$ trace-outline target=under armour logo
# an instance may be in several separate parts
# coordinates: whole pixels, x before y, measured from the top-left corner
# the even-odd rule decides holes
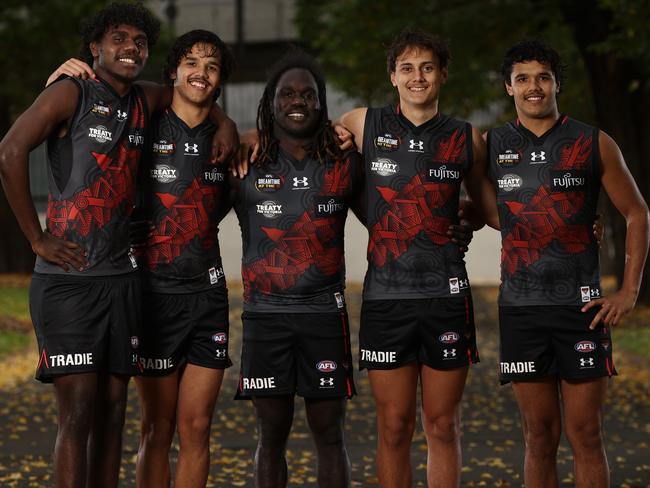
[[[218,358],[225,358],[226,356],[226,349],[216,349],[215,352],[215,357]]]
[[[185,143],[185,152],[187,153],[191,152],[192,153],[198,153],[198,144],[194,144],[190,145],[189,143]]]
[[[590,291],[591,297],[598,297],[600,296],[600,292],[599,289],[591,289]]]
[[[468,279],[461,279],[460,278],[459,283],[460,288],[466,288],[469,286]]]
[[[449,357],[453,358],[456,357],[456,349],[444,349],[443,352],[443,357],[445,358],[449,358]]]
[[[409,149],[413,149],[424,150],[423,144],[424,145],[423,141],[416,141],[413,139],[412,138],[409,142]]]
[[[334,378],[330,377],[328,378],[320,378],[320,385],[321,387],[328,386],[333,387],[334,385]]]
[[[588,357],[590,358],[580,358],[580,366],[582,367],[586,367],[588,366],[593,367],[594,365],[594,358],[592,357]]]
[[[297,177],[293,177],[293,186],[295,187],[299,187],[299,186],[303,187],[307,187],[308,185],[308,178],[306,177],[299,178]]]
[[[531,154],[531,162],[537,162],[538,160],[542,162],[546,160],[545,155],[545,151],[540,151],[539,153],[533,152]]]
[[[117,111],[117,120],[119,121],[123,121],[127,119],[128,115],[128,113],[119,109]]]

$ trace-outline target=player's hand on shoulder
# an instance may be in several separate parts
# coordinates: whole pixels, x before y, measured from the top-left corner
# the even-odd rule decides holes
[[[354,136],[351,131],[350,131],[340,124],[334,124],[333,129],[339,141],[339,146],[342,151],[350,150],[354,148]]]
[[[581,308],[583,313],[595,307],[600,306],[599,310],[590,324],[589,328],[594,329],[601,322],[609,326],[616,326],[624,316],[634,308],[637,297],[637,293],[621,289],[611,295],[598,299],[592,300]]]
[[[213,137],[212,146],[212,162],[219,164],[230,162],[233,157],[237,154],[240,146],[239,136],[236,124],[230,119],[225,117],[220,123]]]
[[[58,67],[50,76],[47,81],[45,86],[48,86],[57,80],[62,76],[66,76],[83,79],[95,79],[96,76],[93,70],[88,64],[81,60],[74,58],[70,58]]]
[[[87,254],[80,245],[54,236],[45,230],[39,239],[32,243],[32,248],[35,253],[43,259],[59,266],[67,272],[68,272],[71,266],[79,271],[83,271],[89,264],[86,258]]]

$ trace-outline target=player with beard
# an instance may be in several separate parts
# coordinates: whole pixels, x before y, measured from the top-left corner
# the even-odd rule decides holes
[[[500,334],[500,376],[502,383],[511,382],[521,414],[526,447],[524,484],[531,487],[558,486],[556,458],[562,427],[573,450],[576,486],[607,487],[610,480],[602,433],[603,411],[609,377],[616,374],[613,362],[610,328],[635,306],[649,243],[648,208],[625,164],[621,151],[610,135],[558,112],[557,97],[562,88],[562,64],[557,52],[540,41],[524,41],[512,47],[504,57],[502,72],[506,91],[513,99],[517,113],[517,120],[488,132],[489,176],[494,186],[490,197],[484,203],[490,225],[502,231],[501,289],[499,298]],[[598,245],[590,231],[601,186],[627,222],[625,274],[619,290],[603,298],[600,284]]]
[[[25,235],[37,256],[30,292],[30,309],[39,345],[38,380],[54,383],[58,414],[58,428],[54,456],[54,483],[56,487],[117,486],[128,379],[138,368],[141,294],[135,259],[129,253],[129,219],[135,199],[135,183],[144,142],[146,124],[151,114],[169,105],[171,90],[133,84],[147,60],[149,49],[157,39],[160,23],[140,4],[111,4],[89,20],[82,31],[84,55],[97,72],[97,79],[66,79],[49,86],[18,119],[0,144],[0,174],[7,198]],[[46,230],[42,231],[31,197],[28,174],[29,151],[48,139],[49,193]],[[232,151],[233,128],[224,124],[227,153]]]
[[[422,421],[428,445],[427,475],[429,486],[458,486],[460,482],[461,452],[460,445],[460,403],[470,363],[478,362],[470,288],[462,253],[450,234],[449,226],[457,223],[461,182],[465,182],[470,197],[481,198],[485,179],[485,146],[479,132],[467,123],[440,113],[438,109],[440,91],[447,78],[450,52],[443,42],[427,33],[412,31],[398,35],[388,48],[388,74],[399,96],[399,104],[376,109],[361,107],[343,115],[340,122],[353,136],[364,157],[366,178],[364,205],[367,209],[368,247],[368,268],[364,285],[360,335],[360,368],[367,368],[377,410],[378,441],[377,463],[380,485],[387,487],[407,487],[411,485],[410,447],[415,425],[418,382],[422,392]]]
[[[258,442],[255,458],[255,482],[257,487],[278,487],[287,485],[286,445],[293,419],[295,393],[304,397],[308,421],[318,453],[318,482],[320,487],[344,487],[350,484],[350,466],[344,442],[344,420],[346,400],[354,394],[348,325],[344,296],[344,226],[348,210],[361,179],[356,153],[343,154],[338,147],[328,116],[323,76],[313,60],[305,54],[297,52],[289,55],[274,67],[259,105],[257,123],[260,140],[260,155],[245,179],[233,181],[233,201],[242,231],[244,300],[242,361],[238,398],[252,398],[257,416]]]
[[[137,485],[141,487],[161,487],[170,485],[169,450],[178,425],[179,449],[175,473],[174,487],[204,487],[207,481],[209,468],[209,440],[212,417],[225,368],[231,365],[228,355],[228,299],[217,234],[217,225],[229,208],[225,165],[210,163],[210,147],[216,127],[207,117],[232,69],[234,60],[229,49],[215,33],[195,29],[179,37],[171,48],[164,71],[164,78],[173,89],[172,105],[152,123],[152,142],[143,191],[145,220],[152,223],[153,228],[138,257],[143,273],[143,326],[140,361],[144,374],[136,379],[141,405],[141,434],[137,465]]]

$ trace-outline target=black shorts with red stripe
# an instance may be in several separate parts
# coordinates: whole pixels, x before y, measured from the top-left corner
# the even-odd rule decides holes
[[[286,313],[244,312],[242,316],[243,336],[240,379],[236,399],[244,399],[256,396],[297,395],[308,398],[352,397],[355,393],[347,311],[324,313]]]
[[[512,381],[525,381],[553,375],[565,379],[578,380],[616,375],[612,357],[612,342],[609,328],[600,322],[593,331],[588,327],[598,311],[596,307],[586,312],[581,312],[581,306],[537,306],[499,306],[500,328],[500,379],[502,384]]]
[[[465,297],[414,299],[382,300],[365,300],[362,306],[360,336],[360,369],[395,369],[414,362],[428,366],[434,369],[447,370],[466,366],[479,361],[476,339],[472,299],[470,295]]]

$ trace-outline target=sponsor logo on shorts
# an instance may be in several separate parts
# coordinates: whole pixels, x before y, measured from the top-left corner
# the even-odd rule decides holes
[[[316,369],[319,371],[326,373],[332,372],[336,370],[337,369],[337,365],[335,361],[331,360],[320,360],[316,365]]]
[[[593,341],[584,340],[579,342],[574,345],[574,349],[578,352],[583,353],[590,353],[595,351],[596,349],[596,345]]]
[[[212,169],[208,171],[204,171],[204,183],[214,183],[221,182],[225,181],[225,174],[216,168],[212,168]]]
[[[169,142],[163,139],[157,142],[153,143],[153,152],[158,155],[169,155],[174,154],[175,150],[175,145],[173,142]]]
[[[225,349],[216,349],[215,352],[215,359],[225,359],[227,355],[227,350]]]
[[[602,339],[600,342],[603,349],[608,350],[611,344],[611,341],[608,339]]]
[[[139,346],[139,340],[138,336],[131,336],[130,340],[131,346],[133,349],[137,349]]]
[[[445,332],[439,336],[439,341],[444,344],[451,344],[456,343],[459,339],[460,337],[458,333],[454,331],[447,331],[449,332]]]
[[[324,389],[329,389],[334,388],[334,378],[332,377],[323,377],[319,378],[319,388]]]
[[[521,177],[517,175],[513,174],[506,174],[497,180],[499,189],[509,192],[513,190],[519,189],[522,185],[523,181]]]
[[[392,152],[398,149],[401,142],[399,137],[391,135],[390,133],[385,133],[384,135],[376,137],[374,141],[375,147],[380,150]]]
[[[595,364],[594,357],[588,357],[584,358],[579,358],[579,368],[582,369],[591,369],[595,368]]]
[[[534,361],[526,361],[522,362],[500,362],[500,372],[503,374],[526,373],[532,373],[536,372],[536,366]]]
[[[274,192],[278,190],[282,187],[283,183],[283,178],[272,174],[265,174],[264,176],[256,179],[255,183],[255,187],[258,191],[267,193]]]
[[[177,179],[177,169],[171,166],[163,164],[157,164],[154,168],[150,169],[150,177],[156,180],[161,183],[168,183],[173,181]]]
[[[212,341],[218,344],[225,344],[227,341],[227,333],[223,332],[219,332],[212,335]]]
[[[450,294],[457,294],[466,289],[469,288],[469,282],[467,278],[459,278],[455,277],[449,279],[449,284]]]
[[[502,167],[510,167],[515,165],[520,162],[520,154],[508,148],[504,153],[499,154],[497,160],[497,164]]]
[[[377,351],[371,350],[361,349],[361,360],[366,361],[380,363],[395,363],[397,359],[396,358],[396,351]]]
[[[253,377],[247,378],[242,378],[242,383],[243,389],[247,390],[254,389],[276,389],[275,381],[275,377],[269,377],[257,378]]]
[[[89,128],[88,137],[95,140],[100,143],[112,142],[112,132],[108,130],[105,126],[101,125],[97,125],[97,126]]]
[[[451,349],[443,349],[443,360],[449,360],[456,359],[457,355],[457,349],[453,348]]]
[[[598,287],[582,286],[580,288],[581,302],[589,302],[593,299],[600,298],[600,290]]]
[[[399,173],[399,165],[395,162],[389,159],[385,158],[379,158],[375,161],[371,161],[371,171],[381,176],[390,176]]]
[[[343,294],[339,292],[335,292],[334,295],[335,300],[337,305],[337,308],[341,309],[345,307],[345,301],[344,296]]]
[[[282,214],[282,205],[274,201],[270,200],[266,200],[256,205],[256,212],[262,215],[267,218],[272,219],[277,217]]]
[[[97,115],[104,117],[108,117],[110,116],[112,112],[111,107],[104,102],[100,100],[93,104],[92,109],[91,107],[91,112]]]
[[[218,268],[213,267],[208,270],[209,274],[210,284],[214,285],[214,284],[218,283],[219,280],[224,277],[224,272],[222,267]]]
[[[46,361],[46,367],[65,367],[70,366],[93,365],[93,353],[89,352],[83,353],[76,353],[53,355],[49,355],[49,365]]]
[[[139,360],[142,368],[148,370],[165,370],[173,368],[174,366],[173,362],[171,357],[167,358],[148,358],[140,357]]]

